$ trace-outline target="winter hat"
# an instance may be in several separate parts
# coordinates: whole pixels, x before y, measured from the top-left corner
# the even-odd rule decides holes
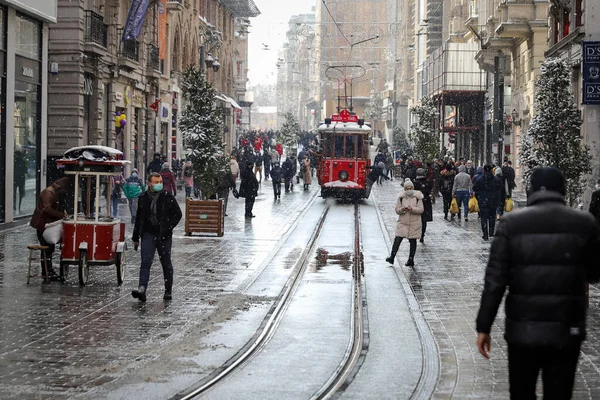
[[[495,171],[495,176],[497,177],[501,177],[503,176],[502,171],[502,169],[498,167],[497,167]]]
[[[534,170],[531,176],[530,183],[531,192],[542,191],[550,191],[559,192],[563,197],[566,193],[564,174],[558,169],[553,167],[542,167]]]
[[[417,177],[425,177],[426,175],[426,173],[424,169],[422,168],[418,168],[416,172]]]
[[[139,172],[137,168],[134,168],[132,171],[132,173],[138,173]]]
[[[484,164],[483,170],[484,172],[488,172],[492,170],[492,166],[488,164],[486,164],[485,166]]]
[[[170,168],[169,164],[166,162],[162,164],[162,170],[169,170]]]
[[[411,180],[407,178],[404,182],[403,186],[404,186],[405,190],[408,187],[412,187],[414,190],[414,185],[412,181]]]
[[[465,173],[466,171],[466,167],[464,165],[460,165],[458,168],[458,172],[461,173]]]

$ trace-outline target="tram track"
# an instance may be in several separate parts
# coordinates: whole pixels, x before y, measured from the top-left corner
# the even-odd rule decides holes
[[[235,372],[243,368],[266,347],[275,334],[289,307],[313,259],[313,255],[318,253],[318,241],[323,231],[325,224],[335,224],[334,218],[329,218],[331,206],[326,204],[306,247],[296,263],[291,274],[287,280],[276,301],[269,310],[257,332],[249,342],[229,360],[211,374],[200,381],[193,387],[179,393],[174,399],[192,399],[197,398],[207,393],[212,389],[218,387]],[[348,386],[360,367],[361,362],[368,349],[368,332],[365,328],[366,324],[366,301],[364,293],[364,282],[363,278],[364,268],[360,235],[360,215],[359,204],[354,204],[354,239],[352,257],[352,276],[350,330],[348,345],[342,359],[322,386],[311,396],[306,396],[312,399],[326,399],[335,398],[344,388]]]

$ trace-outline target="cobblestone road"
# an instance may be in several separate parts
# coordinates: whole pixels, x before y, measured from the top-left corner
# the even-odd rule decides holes
[[[144,304],[136,303],[129,293],[136,287],[139,268],[139,252],[127,251],[128,264],[125,282],[122,287],[117,287],[115,267],[91,266],[89,285],[81,289],[77,283],[76,268],[72,268],[68,283],[43,284],[41,279],[33,279],[30,285],[26,284],[27,253],[26,245],[37,242],[33,229],[23,226],[0,233],[0,390],[1,398],[65,398],[80,394],[113,381],[141,364],[157,360],[163,348],[180,339],[186,331],[210,319],[211,313],[218,308],[230,308],[223,318],[229,318],[238,311],[246,309],[251,300],[232,296],[227,291],[243,276],[251,275],[271,252],[315,195],[316,185],[312,185],[312,192],[297,192],[283,195],[280,202],[274,203],[270,183],[262,187],[254,208],[257,217],[250,221],[244,220],[243,199],[230,198],[225,225],[226,235],[221,238],[184,237],[183,222],[174,232],[173,258],[175,269],[174,301],[165,303],[162,299],[162,271],[156,259],[152,268],[148,302]],[[120,215],[129,215],[127,205],[120,205]],[[130,243],[131,229],[128,225],[126,237]],[[169,377],[159,376],[151,379],[165,379]]]
[[[463,222],[450,222],[443,219],[441,200],[434,206],[434,221],[428,225],[424,246],[419,244],[415,261],[416,269],[402,267],[420,304],[422,312],[434,335],[440,356],[440,375],[434,398],[439,399],[465,399],[469,398],[490,399],[508,399],[507,352],[503,337],[504,319],[504,309],[502,305],[492,331],[492,353],[489,361],[480,356],[475,346],[475,320],[483,287],[483,280],[490,244],[482,240],[480,224],[476,217]],[[596,285],[590,288],[590,310],[588,320],[588,339],[583,346],[574,391],[574,399],[600,399],[600,344],[599,340],[600,330],[600,288]],[[395,203],[400,187],[399,181],[388,181],[375,189],[376,199],[386,224],[389,235],[393,238],[397,218],[394,212]],[[398,257],[403,265],[408,253],[408,243],[402,243]]]

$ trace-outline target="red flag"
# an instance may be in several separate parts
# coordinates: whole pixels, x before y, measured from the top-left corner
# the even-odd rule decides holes
[[[158,110],[161,99],[160,98],[150,105],[150,107],[154,112],[158,112]]]

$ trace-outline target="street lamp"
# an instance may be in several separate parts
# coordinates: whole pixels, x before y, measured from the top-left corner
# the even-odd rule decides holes
[[[205,64],[207,68],[213,67],[212,66],[214,62],[214,59],[211,54],[212,53],[208,53],[205,58],[204,61]]]
[[[512,123],[512,124],[516,126],[520,126],[521,124],[521,120],[517,121],[518,114],[516,110],[517,109],[513,109],[511,113]]]
[[[217,57],[215,57],[214,61],[212,63],[212,68],[214,72],[217,72],[219,69],[221,65],[219,62]]]

